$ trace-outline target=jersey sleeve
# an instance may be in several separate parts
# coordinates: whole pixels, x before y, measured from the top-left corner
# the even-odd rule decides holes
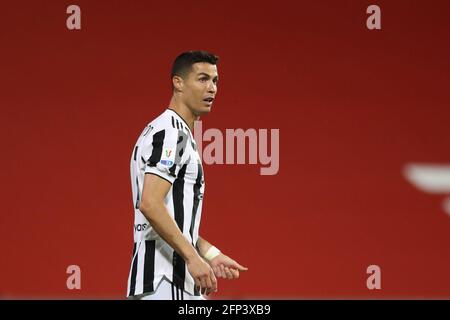
[[[149,140],[149,144],[147,150],[145,168],[145,174],[155,174],[168,181],[172,184],[176,179],[181,168],[187,162],[186,155],[187,157],[186,146],[188,138],[186,134],[182,130],[178,130],[174,128],[164,128],[166,129],[156,130],[152,135],[151,144]]]

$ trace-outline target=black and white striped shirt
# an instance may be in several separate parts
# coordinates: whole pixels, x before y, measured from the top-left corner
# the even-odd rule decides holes
[[[154,174],[173,184],[164,201],[169,213],[174,219],[185,237],[196,247],[200,225],[203,195],[205,187],[201,162],[193,136],[187,124],[176,112],[167,108],[161,115],[147,125],[139,137],[132,153],[130,167],[134,212],[134,242],[132,259],[128,282],[127,296],[137,295],[154,291],[161,280],[165,276],[174,284],[191,294],[200,295],[194,287],[194,282],[181,256],[177,253],[159,236],[139,209],[145,174]]]

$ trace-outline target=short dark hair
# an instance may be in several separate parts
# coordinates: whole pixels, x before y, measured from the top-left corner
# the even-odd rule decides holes
[[[199,62],[204,62],[209,63],[215,65],[218,63],[219,57],[211,53],[204,51],[198,50],[200,51],[189,51],[181,53],[174,61],[172,68],[171,77],[172,78],[175,76],[179,76],[183,78],[188,75],[191,70],[192,65]]]

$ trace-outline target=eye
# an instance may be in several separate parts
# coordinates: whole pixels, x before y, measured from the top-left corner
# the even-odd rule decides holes
[[[203,77],[204,78],[200,78],[200,82],[206,82],[207,80],[207,78]]]

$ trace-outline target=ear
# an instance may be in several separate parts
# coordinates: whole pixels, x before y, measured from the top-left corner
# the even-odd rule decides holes
[[[173,86],[176,92],[182,92],[183,91],[184,83],[183,79],[179,76],[174,76],[172,79]]]

